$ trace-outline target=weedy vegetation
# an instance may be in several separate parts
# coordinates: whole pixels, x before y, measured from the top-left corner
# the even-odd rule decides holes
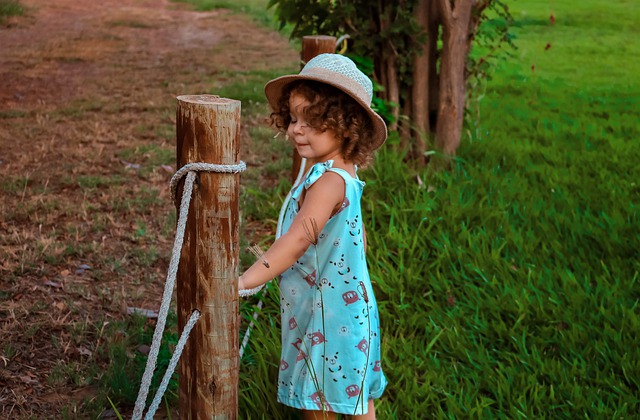
[[[7,17],[14,16],[19,16],[24,14],[24,8],[18,0],[0,0],[0,23],[3,23]]]
[[[363,206],[367,215],[368,255],[383,324],[383,366],[391,384],[376,407],[379,418],[542,418],[547,417],[630,418],[640,409],[638,393],[640,365],[632,350],[639,346],[640,316],[640,215],[638,211],[640,177],[637,114],[640,86],[630,75],[640,70],[640,47],[624,41],[638,32],[630,23],[640,17],[640,8],[630,1],[613,4],[590,2],[539,3],[522,1],[512,4],[516,50],[508,52],[476,94],[480,98],[476,114],[469,115],[468,134],[451,171],[435,173],[406,165],[394,135],[379,154],[374,166],[361,174],[367,184]],[[281,413],[283,418],[295,418],[274,403],[279,353],[277,290],[271,288],[241,368],[241,413],[244,418],[260,418],[262,412]],[[251,307],[246,301],[242,313]]]

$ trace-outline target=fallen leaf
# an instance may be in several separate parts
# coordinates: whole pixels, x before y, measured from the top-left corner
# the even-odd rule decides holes
[[[43,282],[44,285],[56,288],[61,288],[64,286],[60,283],[51,281],[52,280],[45,279]]]
[[[138,164],[133,163],[125,161],[126,160],[121,160],[121,161],[125,166],[125,168],[138,169],[140,169],[140,165]]]
[[[131,307],[127,307],[127,314],[131,315],[131,314],[135,313],[139,315],[141,315],[147,318],[157,318],[158,316],[158,312],[154,310],[141,308]]]
[[[37,383],[37,379],[36,381],[32,376],[26,375],[21,375],[17,377],[25,384]]]
[[[77,349],[80,355],[88,356],[92,356],[92,352],[84,347],[82,346],[81,346]]]

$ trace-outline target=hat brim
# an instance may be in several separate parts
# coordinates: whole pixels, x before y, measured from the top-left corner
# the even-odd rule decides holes
[[[278,102],[281,97],[286,86],[298,80],[308,80],[315,81],[330,85],[340,90],[352,98],[366,110],[373,127],[373,148],[377,149],[386,141],[387,135],[387,126],[383,119],[366,103],[360,98],[346,90],[339,84],[333,83],[325,78],[307,74],[308,75],[287,75],[279,77],[268,82],[265,86],[265,95],[271,107],[274,111],[278,111]]]

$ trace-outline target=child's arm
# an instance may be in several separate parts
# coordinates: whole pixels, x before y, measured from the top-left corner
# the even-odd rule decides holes
[[[332,172],[326,172],[307,190],[303,203],[289,230],[278,239],[274,243],[265,254],[244,273],[239,279],[239,289],[251,289],[257,287],[278,276],[295,263],[305,252],[311,244],[311,239],[315,242],[317,238],[310,238],[307,232],[316,235],[320,233],[336,208],[343,202],[345,194],[345,184],[341,176]],[[315,233],[312,224],[312,220],[318,229]]]

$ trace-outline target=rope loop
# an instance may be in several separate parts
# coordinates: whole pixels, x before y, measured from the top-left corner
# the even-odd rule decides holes
[[[172,177],[170,182],[171,194],[173,201],[177,206],[177,186],[181,179],[189,172],[206,172],[229,173],[234,173],[232,174],[243,172],[246,170],[246,166],[245,162],[241,161],[239,163],[227,165],[221,164],[215,164],[200,162],[188,163],[178,170]]]

